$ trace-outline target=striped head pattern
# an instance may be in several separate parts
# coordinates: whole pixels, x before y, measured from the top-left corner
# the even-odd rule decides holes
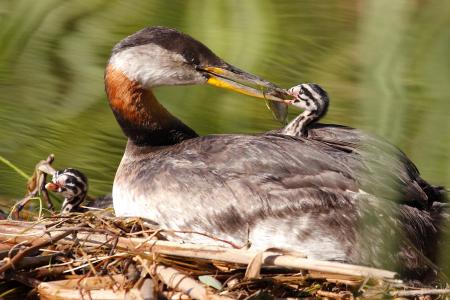
[[[87,177],[81,172],[75,169],[71,168],[66,168],[66,169],[58,171],[53,175],[52,182],[46,183],[46,188],[51,191],[61,194],[65,198],[61,208],[61,213],[67,213],[72,211],[76,211],[79,206],[85,199],[87,195],[88,188],[88,184]]]
[[[326,114],[329,104],[329,97],[325,90],[318,85],[313,83],[306,83],[291,87],[288,91],[294,98],[291,104],[305,110],[292,121],[282,129],[281,133],[288,135],[299,137],[307,137],[307,127],[311,124],[316,122]]]
[[[294,99],[293,105],[301,108],[307,111],[312,112],[317,119],[323,117],[326,113],[328,109],[329,103],[329,98],[327,93],[320,85],[313,83],[305,83],[293,87],[288,90],[288,93],[292,95]]]

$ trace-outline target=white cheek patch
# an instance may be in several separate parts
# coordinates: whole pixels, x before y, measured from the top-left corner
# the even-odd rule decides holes
[[[296,86],[295,86],[289,89],[288,92],[290,94],[296,98],[298,98],[300,93],[301,89],[300,85]]]
[[[113,55],[110,59],[109,64],[122,71],[130,80],[138,82],[145,87],[149,88],[164,85],[198,84],[203,83],[207,80],[190,65],[188,65],[182,55],[174,53],[154,44],[149,44],[138,46],[123,50]]]

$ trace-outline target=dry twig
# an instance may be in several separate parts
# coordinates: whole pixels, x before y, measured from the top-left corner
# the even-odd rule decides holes
[[[20,260],[26,256],[27,254],[32,252],[41,248],[43,248],[64,238],[73,233],[73,231],[66,231],[54,237],[44,241],[39,242],[36,244],[23,250],[21,250],[4,264],[4,265],[0,267],[0,274],[4,274],[3,273],[11,268],[13,268],[18,264]]]

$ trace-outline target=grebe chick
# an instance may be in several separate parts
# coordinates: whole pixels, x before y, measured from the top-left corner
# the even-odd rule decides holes
[[[75,169],[71,168],[67,168],[61,171],[56,171],[53,176],[52,181],[46,184],[45,187],[46,189],[60,194],[65,197],[61,209],[61,214],[68,213],[74,211],[79,211],[80,205],[87,197],[88,185],[88,181],[86,176],[81,172]]]
[[[71,168],[67,168],[61,171],[56,171],[53,176],[52,181],[46,184],[46,189],[64,196],[65,198],[61,208],[61,214],[72,212],[84,212],[89,210],[89,208],[96,208],[103,209],[112,207],[112,197],[110,194],[94,198],[88,195],[88,179],[81,171]],[[83,207],[80,205],[84,203]]]
[[[61,194],[65,197],[61,210],[61,214],[72,212],[84,212],[92,208],[96,208],[103,209],[112,207],[112,198],[111,194],[93,198],[88,195],[88,179],[81,171],[71,168],[67,168],[61,171],[56,171],[53,176],[52,182],[47,183],[45,187],[50,191]],[[84,204],[82,208],[81,204]]]
[[[327,113],[329,102],[329,98],[327,92],[317,84],[313,83],[304,83],[291,88],[287,91],[294,97],[293,105],[305,110],[300,114],[284,128],[282,129],[281,133],[287,135],[299,137],[307,137],[307,126],[318,121]]]

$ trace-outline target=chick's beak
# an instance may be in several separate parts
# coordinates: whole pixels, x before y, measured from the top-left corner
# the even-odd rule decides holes
[[[45,186],[46,189],[53,192],[58,192],[60,191],[60,187],[59,185],[52,182],[48,182]]]
[[[285,90],[268,81],[246,72],[228,64],[225,64],[221,66],[211,66],[201,67],[197,68],[207,77],[207,83],[214,86],[227,89],[250,96],[267,100],[267,104],[274,114],[277,120],[284,122],[287,115],[287,106],[292,103],[292,96]]]

